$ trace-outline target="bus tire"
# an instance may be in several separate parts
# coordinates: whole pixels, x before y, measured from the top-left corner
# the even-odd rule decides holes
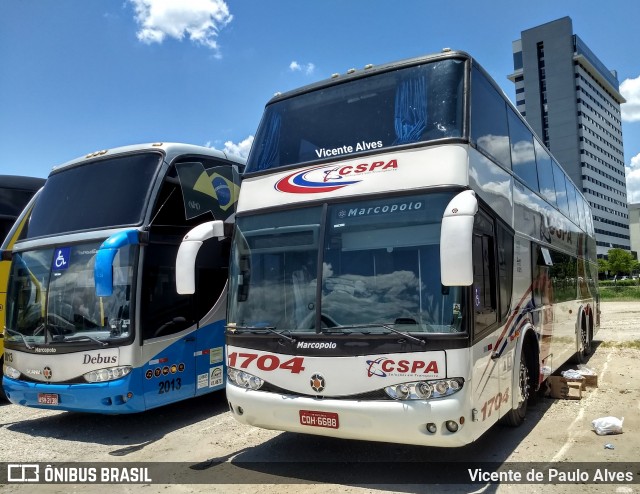
[[[584,364],[587,360],[592,351],[592,340],[590,331],[586,320],[583,318],[580,331],[580,344],[579,348],[576,353],[573,360],[577,364]]]
[[[509,410],[502,419],[503,423],[509,426],[514,427],[520,426],[524,421],[526,416],[527,408],[530,396],[530,389],[531,385],[529,368],[525,353],[523,348],[520,355],[518,373],[518,389],[513,391],[518,394],[518,403],[516,407]]]

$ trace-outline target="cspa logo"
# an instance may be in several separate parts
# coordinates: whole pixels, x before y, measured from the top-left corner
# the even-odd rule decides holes
[[[328,166],[315,167],[290,174],[279,180],[275,185],[275,189],[281,192],[301,194],[302,193],[317,193],[330,192],[361,182],[362,180],[353,180],[365,174],[383,171],[396,170],[398,166],[397,160],[393,159],[387,162],[383,161],[377,161],[370,163],[361,163],[356,165]]]
[[[397,361],[384,357],[380,357],[375,360],[367,360],[366,363],[368,367],[367,370],[368,377],[376,376],[381,377],[387,377],[405,375],[430,374],[438,374],[438,361],[432,361],[428,362],[419,360],[415,361],[401,360]]]

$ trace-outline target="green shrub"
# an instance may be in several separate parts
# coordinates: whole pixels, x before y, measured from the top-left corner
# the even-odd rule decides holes
[[[639,286],[639,279],[628,279],[626,280],[615,280],[617,281],[609,280],[604,280],[598,282],[600,287],[628,286],[635,287]]]
[[[622,285],[612,286],[614,285],[606,286],[600,283],[600,295],[602,300],[636,300],[640,299],[640,287],[636,286],[626,286]]]

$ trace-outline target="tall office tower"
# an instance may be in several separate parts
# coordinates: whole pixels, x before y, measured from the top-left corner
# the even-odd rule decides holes
[[[514,72],[508,76],[515,85],[517,107],[533,129],[544,142],[574,182],[582,191],[592,208],[596,235],[598,257],[606,256],[610,248],[630,249],[629,215],[627,201],[620,104],[626,102],[620,93],[616,72],[607,69],[600,60],[573,31],[571,18],[565,17],[521,32],[521,39],[513,41]]]

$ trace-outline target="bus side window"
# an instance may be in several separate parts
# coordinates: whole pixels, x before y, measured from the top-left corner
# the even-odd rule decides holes
[[[501,95],[484,75],[475,66],[472,71],[472,91],[470,132],[471,142],[481,151],[494,158],[501,165],[507,169],[511,169],[511,162],[507,116],[507,106]]]
[[[169,238],[152,234],[149,243],[146,247],[145,256],[144,276],[142,282],[141,317],[141,325],[143,333],[143,339],[165,336],[177,333],[195,323],[193,315],[193,295],[178,295],[175,288],[175,263],[180,237]]]
[[[225,287],[228,276],[228,261],[230,253],[230,239],[219,240],[214,238],[204,242],[198,254],[195,267],[196,271],[195,312],[195,319],[199,321],[209,312],[220,297]]]

